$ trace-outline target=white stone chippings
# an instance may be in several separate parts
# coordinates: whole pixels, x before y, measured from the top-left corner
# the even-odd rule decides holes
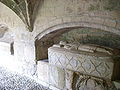
[[[48,88],[43,86],[40,84],[38,84],[35,80],[31,79],[30,78],[19,74],[14,72],[11,72],[4,68],[0,67],[0,90],[51,90],[49,89]]]

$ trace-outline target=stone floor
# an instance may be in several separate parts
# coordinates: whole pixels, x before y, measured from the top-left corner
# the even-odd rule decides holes
[[[50,90],[48,88],[44,87],[41,85],[37,83],[33,80],[25,76],[20,75],[16,73],[13,73],[4,68],[0,67],[0,90]]]

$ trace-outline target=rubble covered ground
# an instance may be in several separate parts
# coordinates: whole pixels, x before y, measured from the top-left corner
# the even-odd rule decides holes
[[[33,80],[25,76],[20,75],[17,73],[11,72],[5,68],[1,67],[0,68],[0,90],[49,90],[49,89],[37,83]]]

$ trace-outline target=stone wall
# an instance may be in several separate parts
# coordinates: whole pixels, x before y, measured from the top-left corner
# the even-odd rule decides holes
[[[57,44],[61,41],[65,41],[69,43],[82,44],[95,44],[103,46],[105,46],[113,48],[120,49],[120,36],[109,32],[104,32],[106,31],[102,30],[91,28],[70,28],[65,32],[59,32],[59,34],[55,33],[53,33],[55,34],[51,33],[47,35],[45,36],[47,37],[42,37],[45,39],[36,40],[36,54],[37,60],[44,59],[48,58],[48,48],[52,46],[53,44]],[[63,31],[65,30],[60,30]]]
[[[97,28],[108,31],[113,32],[117,34],[117,31],[118,33],[120,28],[119,25],[119,19],[120,21],[119,12],[119,4],[117,5],[117,1],[119,3],[119,1],[117,0],[116,1],[112,0],[113,3],[114,1],[114,5],[113,6],[110,0],[105,1],[101,1],[97,0],[96,1],[92,0],[73,0],[75,1],[67,0],[49,0],[44,0],[43,5],[40,7],[38,16],[37,17],[35,24],[35,27],[33,32],[35,36],[42,32],[43,34],[43,31],[45,36],[47,33],[52,32],[52,29],[50,32],[50,28],[49,27],[52,27],[58,25],[62,25],[57,27],[60,27],[58,28],[73,27],[77,26],[82,27],[90,27]],[[68,25],[64,25],[62,24],[70,24]],[[116,4],[117,6],[116,8],[115,9]],[[114,7],[114,8],[110,8],[110,7]],[[77,23],[77,25],[74,24]],[[48,28],[49,28],[49,30],[47,30]],[[79,22],[79,26],[78,24]],[[108,29],[109,27],[109,31]],[[46,30],[46,33],[45,31]]]
[[[29,32],[28,31],[21,19],[10,9],[6,6],[1,3],[0,4],[0,12],[1,10],[0,17],[0,25],[5,25],[8,29],[7,33],[4,34],[3,38],[0,39],[0,41],[9,42],[9,44],[13,43],[14,41],[14,54],[13,56],[15,61],[13,62],[17,65],[16,68],[17,68],[16,71],[17,72],[30,76],[35,75],[36,68],[35,63],[35,53],[34,38],[33,38],[31,33]]]
[[[98,45],[110,47],[115,48],[120,48],[119,45],[120,47],[120,37],[117,35],[107,32],[106,32],[103,30],[94,29],[90,28],[77,28],[79,29],[70,30],[72,31],[63,34],[59,37],[55,37],[55,38],[59,38],[60,41],[65,41],[71,43],[76,43],[80,44],[78,43],[85,44],[98,44]]]
[[[35,39],[40,39],[50,33],[56,31],[60,31],[61,29],[75,27],[85,27],[96,28],[114,33],[120,35],[120,18],[119,13],[120,15],[119,4],[119,0],[112,0],[112,2],[109,0],[104,1],[98,0],[44,0],[42,5],[40,6],[36,21],[35,22],[34,27],[34,31],[32,32],[28,32],[28,31],[21,19],[12,11],[7,7],[1,3],[0,4],[0,12],[1,10],[0,17],[0,24],[5,24],[9,29],[11,36],[13,36],[14,48],[14,56],[18,66],[18,70],[17,71],[23,74],[26,74],[31,76],[35,75],[36,70],[35,57]]]
[[[33,37],[41,41],[44,41],[44,43],[51,42],[55,43],[54,42],[53,40],[52,42],[53,36],[57,36],[55,38],[57,37],[64,32],[68,31],[66,28],[70,28],[71,30],[75,30],[71,28],[78,28],[85,27],[97,29],[101,31],[101,30],[111,32],[119,35],[120,31],[119,20],[120,22],[119,11],[119,1],[117,0],[116,1],[112,0],[103,1],[97,0],[59,0],[44,0],[42,5],[40,6],[37,17],[35,21],[34,27],[35,27],[32,33]],[[44,49],[44,51],[43,52],[39,52],[41,55],[39,59],[42,59],[47,58],[47,54],[46,54],[48,46],[49,48],[50,46],[51,45],[47,45],[45,48],[45,44],[44,46],[41,46],[39,51]],[[54,34],[56,33],[53,32],[60,32],[58,33]],[[102,37],[98,37],[99,39]],[[104,40],[104,42],[102,44],[106,42]],[[91,40],[93,38],[92,36]],[[46,41],[43,40],[46,39]],[[100,41],[99,44],[101,44]],[[64,31],[62,32],[59,31]],[[88,38],[87,36],[86,39]],[[109,45],[112,46],[114,45]],[[118,5],[117,3],[118,1]],[[50,38],[49,36],[50,34]],[[93,42],[95,42],[94,40]]]
[[[0,24],[4,24],[10,28],[10,30],[15,30],[19,28],[20,30],[20,28],[24,30],[25,29],[25,25],[24,24],[18,16],[10,9],[6,6],[0,2],[0,12],[1,10],[0,17]]]
[[[36,58],[37,62],[39,60],[47,59],[48,57],[48,48],[54,44],[54,40],[40,41],[42,40],[36,40],[35,43],[35,48],[36,52],[35,50]]]
[[[52,65],[47,62],[42,61],[38,61],[37,68],[38,79],[37,79],[39,83],[46,87],[48,87],[52,90],[61,90],[62,89],[63,90],[65,87],[65,71],[62,69],[58,67]]]

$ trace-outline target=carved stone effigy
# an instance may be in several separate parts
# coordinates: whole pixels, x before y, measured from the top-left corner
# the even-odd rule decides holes
[[[65,72],[69,71],[81,73],[81,74],[78,75],[76,81],[75,85],[72,85],[75,81],[68,81],[72,78],[67,79],[68,77],[68,73],[65,77],[66,81],[66,88],[69,87],[69,90],[74,90],[73,88],[76,88],[75,90],[93,90],[93,89],[98,90],[105,90],[109,88],[110,89],[111,87],[112,86],[108,87],[108,86],[107,82],[114,78],[113,77],[113,76],[117,76],[115,78],[120,75],[114,75],[114,65],[116,64],[112,57],[113,55],[117,54],[113,49],[105,47],[101,47],[96,45],[82,45],[68,44],[64,42],[59,42],[61,43],[57,45],[53,45],[53,47],[50,47],[48,50],[49,63],[52,65],[65,69]],[[91,89],[88,86],[90,84],[93,84],[94,81],[94,85],[91,85]],[[73,73],[71,76],[71,77],[75,78]],[[97,84],[101,84],[97,86],[99,87],[93,87],[96,86]],[[70,83],[68,85],[67,81],[68,82]],[[113,87],[111,90],[114,90]],[[86,86],[84,85],[88,84],[87,86]],[[119,64],[119,62],[116,63]],[[80,87],[78,88],[75,87]],[[106,86],[105,84],[106,82]],[[84,75],[81,75],[82,74]],[[87,89],[88,88],[90,89]],[[100,89],[101,88],[103,89]]]

